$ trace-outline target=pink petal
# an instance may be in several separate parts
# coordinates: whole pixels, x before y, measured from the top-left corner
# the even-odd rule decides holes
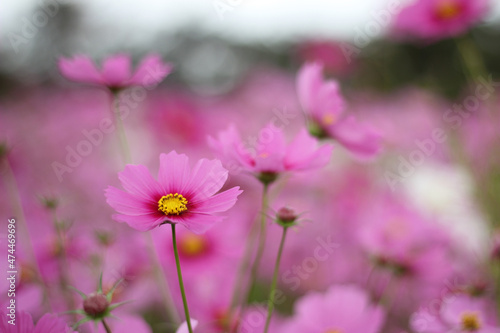
[[[137,230],[142,231],[147,231],[155,228],[167,220],[166,216],[162,214],[156,213],[140,215],[135,216],[119,214],[115,214],[112,216],[115,221],[127,223],[131,227]]]
[[[241,168],[251,169],[255,166],[255,161],[245,145],[242,141],[238,132],[233,123],[227,129],[218,133],[217,139],[208,136],[208,145],[223,162],[226,167],[231,171],[239,171],[236,169]]]
[[[239,187],[234,187],[230,189],[198,202],[194,202],[195,207],[193,212],[200,213],[211,213],[224,212],[233,207],[237,200],[237,198],[243,191],[240,190]]]
[[[322,72],[323,68],[322,64],[316,63],[307,63],[301,67],[298,73],[296,82],[297,84],[297,91],[300,102],[302,106],[305,110],[310,112],[311,110],[316,109],[316,97],[321,87],[323,80]]]
[[[257,142],[255,162],[255,169],[261,172],[280,172],[284,170],[283,162],[286,150],[286,142],[284,134],[282,130],[270,124],[265,127],[260,131],[259,136],[260,140]]]
[[[299,133],[289,145],[286,154],[284,163],[287,170],[301,170],[319,168],[327,165],[330,160],[333,146],[329,144],[326,144],[317,149],[318,141],[310,136],[304,128]]]
[[[105,190],[105,194],[108,204],[118,212],[122,214],[130,215],[134,215],[134,216],[154,213],[155,211],[151,209],[153,203],[144,199],[145,198],[138,197],[110,186]]]
[[[336,81],[326,81],[321,87],[317,95],[317,101],[316,99],[317,106],[312,112],[312,117],[322,125],[329,125],[324,123],[325,121],[329,121],[336,122],[340,117],[344,110],[345,104],[344,100],[341,94],[340,87]]]
[[[102,67],[102,75],[108,86],[122,86],[126,84],[130,77],[131,73],[131,61],[130,56],[123,54],[119,54],[108,57],[104,61]]]
[[[142,197],[151,199],[153,201],[157,201],[163,194],[164,196],[163,190],[156,180],[152,177],[149,171],[145,166],[141,165],[127,165],[122,172],[118,173],[118,176],[124,189],[132,194]]]
[[[138,66],[136,71],[130,80],[128,84],[136,85],[149,86],[153,86],[158,84],[168,75],[172,72],[173,65],[169,63],[163,63],[159,55],[154,54],[144,57]]]
[[[200,159],[191,171],[191,178],[186,188],[186,193],[192,197],[195,202],[210,197],[221,189],[228,177],[228,171],[224,168],[219,160]]]
[[[78,82],[90,83],[97,84],[105,84],[101,74],[96,68],[94,64],[90,58],[86,56],[82,55],[76,55],[72,59],[62,58],[59,59],[58,64],[59,69],[63,76],[70,80]]]
[[[381,136],[375,130],[370,127],[360,123],[356,120],[354,116],[350,116],[327,129],[330,135],[337,140],[356,156],[361,159],[369,159],[374,157],[381,149]]]
[[[186,192],[186,186],[188,185],[190,178],[189,158],[184,154],[179,154],[175,151],[173,151],[168,154],[160,154],[160,166],[158,176],[158,181],[162,187],[165,194],[176,193],[182,194]]]
[[[197,234],[201,234],[205,232],[212,227],[215,223],[219,222],[225,218],[221,216],[219,216],[201,213],[192,212],[192,213],[185,214],[177,216],[169,216],[168,219],[173,223],[179,224],[183,226],[192,232]]]
[[[37,323],[34,331],[28,331],[26,332],[41,333],[64,333],[73,332],[68,326],[66,322],[62,319],[53,314],[45,314]]]

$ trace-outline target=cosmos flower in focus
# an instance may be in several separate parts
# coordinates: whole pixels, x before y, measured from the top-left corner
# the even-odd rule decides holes
[[[11,319],[6,315],[3,312],[0,319],[0,332],[5,333],[16,333],[20,332],[27,333],[68,333],[75,332],[67,325],[65,321],[52,314],[46,314],[39,319],[35,326],[30,314],[22,311],[16,313],[15,321],[15,325],[10,324],[7,322]]]
[[[374,129],[367,125],[359,123],[354,116],[344,114],[345,108],[345,104],[337,82],[332,80],[323,81],[323,66],[317,63],[308,63],[303,66],[298,73],[297,82],[297,90],[299,99],[302,106],[308,115],[310,122],[310,132],[314,135],[321,138],[330,137],[336,140],[348,149],[351,153],[360,158],[370,158],[376,155],[380,151],[381,145],[381,137]]]
[[[407,34],[414,37],[420,38],[437,39],[451,37],[463,33],[473,25],[483,18],[487,12],[489,0],[419,0],[402,9],[398,16],[395,18],[394,27],[397,33]]]
[[[163,80],[167,75],[171,73],[173,67],[171,64],[162,62],[160,56],[153,54],[149,55],[142,59],[133,73],[131,70],[131,56],[124,54],[117,54],[104,59],[102,64],[102,68],[98,69],[92,60],[88,56],[82,55],[77,55],[72,58],[60,58],[58,64],[59,69],[63,76],[70,80],[77,82],[101,85],[115,90],[137,85],[146,86],[154,86]]]
[[[192,169],[187,156],[173,151],[168,154],[160,154],[160,165],[157,181],[153,178],[145,166],[139,165],[127,165],[123,171],[119,173],[119,178],[125,191],[110,186],[105,192],[108,204],[119,213],[112,216],[117,221],[126,223],[133,228],[142,231],[150,230],[164,223],[180,224],[195,233],[203,233],[223,217],[213,214],[229,210],[235,204],[238,196],[241,192],[238,186],[216,194],[222,187],[228,178],[228,171],[223,168],[219,160],[200,159]]]
[[[291,333],[302,333],[306,332],[317,333],[352,332],[375,333],[380,332],[384,319],[384,314],[381,306],[375,306],[370,304],[368,295],[356,287],[348,286],[333,286],[324,294],[314,292],[307,295],[298,301],[295,307],[295,315],[281,331]]]
[[[261,180],[265,181],[262,177],[267,176],[273,180],[279,173],[287,171],[302,171],[315,169],[325,166],[329,162],[333,148],[331,144],[326,144],[319,147],[317,140],[309,136],[306,130],[302,130],[288,145],[286,142],[285,135],[281,129],[269,124],[260,131],[259,138],[254,145],[244,142],[235,126],[231,126],[226,130],[219,133],[216,139],[211,137],[208,138],[208,144],[229,170],[241,169],[257,175]]]

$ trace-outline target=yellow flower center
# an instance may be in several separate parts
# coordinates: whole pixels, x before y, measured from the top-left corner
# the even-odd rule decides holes
[[[343,332],[337,329],[330,329],[324,332],[325,333],[341,333]]]
[[[438,4],[436,10],[436,14],[439,19],[446,20],[452,19],[458,16],[461,12],[461,8],[460,4],[457,3],[457,1],[451,0],[444,0],[439,3]]]
[[[322,123],[325,125],[332,125],[336,120],[336,118],[334,114],[332,113],[326,113],[322,118]]]
[[[187,234],[179,239],[179,248],[180,252],[186,256],[194,257],[203,253],[207,248],[207,244],[206,240],[203,236],[194,234]]]
[[[481,328],[481,324],[479,319],[477,313],[473,312],[466,312],[462,314],[461,319],[462,328],[464,331],[468,331],[473,332],[478,330]]]
[[[158,210],[163,212],[166,215],[178,215],[183,212],[187,210],[187,206],[188,202],[181,194],[176,193],[174,194],[170,194],[163,196],[158,202]]]

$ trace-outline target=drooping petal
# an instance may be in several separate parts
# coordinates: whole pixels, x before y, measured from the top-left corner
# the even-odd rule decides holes
[[[124,170],[118,173],[118,176],[124,189],[132,194],[146,198],[150,198],[154,201],[158,200],[157,196],[165,195],[162,192],[162,188],[159,184],[151,175],[149,171],[145,166],[141,165],[126,165]]]
[[[58,62],[58,66],[61,73],[64,76],[68,79],[73,81],[86,83],[99,84],[105,84],[105,83],[100,72],[98,71],[93,62],[89,57],[82,55],[77,55],[70,59],[66,58],[60,58]]]
[[[315,138],[311,137],[305,129],[302,129],[299,133],[289,145],[287,148],[284,162],[286,170],[301,170],[319,168],[325,166],[330,160],[333,146],[329,144],[326,144],[318,148],[318,142]]]
[[[354,116],[350,116],[327,129],[330,135],[337,140],[343,145],[352,153],[357,157],[361,159],[369,159],[374,157],[381,150],[382,138],[374,129],[367,125],[362,124],[357,121]]]
[[[169,153],[160,155],[160,166],[158,176],[158,182],[163,189],[165,194],[176,193],[185,193],[185,189],[189,182],[191,173],[190,170],[188,157],[184,154],[178,154],[175,150]]]
[[[191,178],[185,190],[186,194],[192,197],[193,200],[198,201],[209,197],[216,193],[222,188],[228,177],[228,171],[224,168],[219,160],[200,159],[191,171]]]
[[[128,84],[133,85],[154,86],[160,83],[165,77],[171,73],[173,69],[173,65],[169,63],[163,63],[160,56],[155,54],[145,56],[139,64],[136,71],[130,79]]]
[[[129,79],[131,75],[131,60],[129,55],[121,54],[117,54],[109,57],[104,60],[102,67],[102,75],[104,79],[108,86],[118,86],[116,87],[124,86]]]
[[[194,207],[193,212],[200,213],[211,213],[224,212],[233,207],[237,200],[237,198],[243,191],[238,188],[240,187],[233,187],[233,188],[202,200],[198,202],[193,202]]]
[[[152,214],[138,215],[136,216],[120,214],[115,214],[111,217],[117,221],[126,223],[134,229],[141,231],[147,231],[153,229],[157,227],[161,224],[169,219],[165,215],[157,213],[150,213]]]
[[[219,222],[225,218],[223,216],[219,216],[202,213],[190,212],[185,214],[169,216],[168,220],[174,223],[180,224],[189,230],[196,234],[201,234],[205,232],[212,227],[215,223]]]

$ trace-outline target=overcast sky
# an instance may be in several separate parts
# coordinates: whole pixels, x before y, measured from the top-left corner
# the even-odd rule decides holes
[[[116,40],[125,39],[130,43],[144,43],[158,31],[175,32],[188,27],[204,33],[210,33],[241,42],[268,42],[288,40],[307,37],[327,37],[348,40],[353,38],[360,29],[364,29],[369,22],[374,20],[373,14],[387,7],[388,0],[205,0],[32,0],[6,0],[1,3],[0,18],[0,38],[5,43],[7,33],[19,33],[26,19],[32,21],[33,13],[39,10],[42,2],[73,3],[83,11],[84,26],[91,28],[94,36],[96,31],[103,30],[103,36],[110,35]],[[487,20],[496,22],[500,17],[500,0],[493,0],[495,6]]]

